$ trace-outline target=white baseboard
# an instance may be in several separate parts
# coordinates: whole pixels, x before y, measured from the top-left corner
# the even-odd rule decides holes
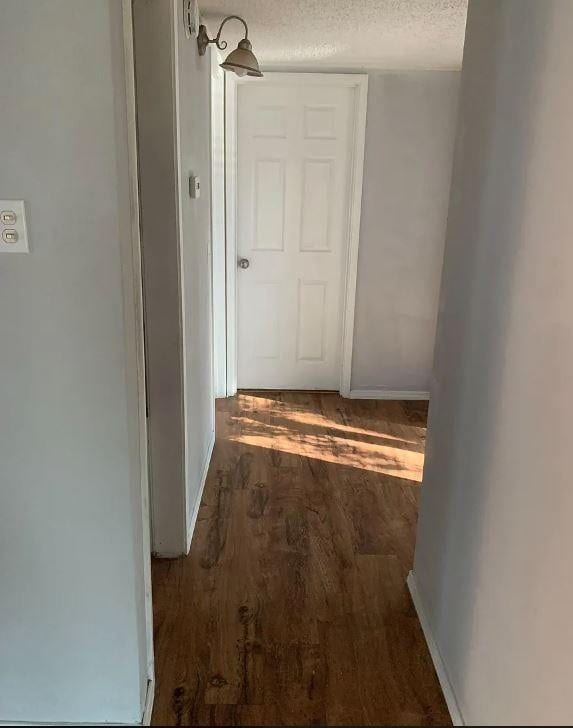
[[[416,585],[415,576],[411,570],[407,578],[407,583],[425,638],[452,721],[454,726],[464,726],[466,725],[461,713],[452,685],[447,673],[446,667],[437,644],[433,636],[432,630],[422,601]]]
[[[171,552],[165,551],[159,552],[153,551],[153,557],[159,559],[174,559],[186,556],[189,552],[201,502],[203,492],[207,476],[215,441],[215,432],[213,429],[201,473],[199,492],[193,507],[193,512],[188,524],[186,536],[185,550],[178,552]]]
[[[351,389],[348,394],[349,398],[358,399],[389,400],[429,400],[430,396],[429,391],[395,390],[391,390],[379,388],[374,388],[370,389]]]
[[[215,442],[215,431],[213,430],[211,434],[211,438],[208,447],[202,470],[200,486],[194,507],[192,516],[188,525],[187,538],[187,553],[189,552],[201,502],[209,468]]]
[[[151,724],[152,715],[154,699],[155,687],[155,679],[149,679],[148,681],[145,705],[144,708],[141,725],[146,726],[150,726]]]

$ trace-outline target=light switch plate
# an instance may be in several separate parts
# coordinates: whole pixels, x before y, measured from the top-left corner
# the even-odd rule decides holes
[[[201,185],[199,176],[190,175],[189,180],[189,194],[192,199],[196,199],[200,198]]]
[[[29,253],[27,229],[25,215],[25,206],[23,200],[0,200],[0,253]],[[9,241],[14,238],[18,239],[14,242]]]

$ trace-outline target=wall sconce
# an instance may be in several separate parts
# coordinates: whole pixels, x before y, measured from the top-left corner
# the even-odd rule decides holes
[[[223,69],[232,71],[241,77],[246,75],[257,77],[262,77],[258,62],[252,51],[252,46],[248,38],[248,28],[246,22],[239,16],[232,15],[225,18],[222,22],[215,38],[209,39],[205,25],[200,25],[199,32],[197,39],[199,53],[201,56],[205,54],[209,44],[215,43],[219,50],[225,50],[227,47],[227,42],[220,39],[223,27],[228,21],[233,19],[238,20],[243,23],[245,30],[245,37],[239,43],[237,48],[228,55],[224,62],[220,64]]]

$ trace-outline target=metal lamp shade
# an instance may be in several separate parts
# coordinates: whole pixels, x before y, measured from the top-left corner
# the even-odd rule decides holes
[[[249,75],[247,76],[262,77],[263,75],[259,68],[258,62],[252,51],[251,43],[246,39],[242,39],[239,43],[237,48],[228,55],[224,63],[220,64],[223,69],[233,71],[240,76]]]

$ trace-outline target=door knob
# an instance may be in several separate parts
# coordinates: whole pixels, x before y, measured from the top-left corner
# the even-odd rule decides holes
[[[238,262],[239,267],[243,269],[247,269],[250,265],[250,261],[246,258],[240,258]]]

